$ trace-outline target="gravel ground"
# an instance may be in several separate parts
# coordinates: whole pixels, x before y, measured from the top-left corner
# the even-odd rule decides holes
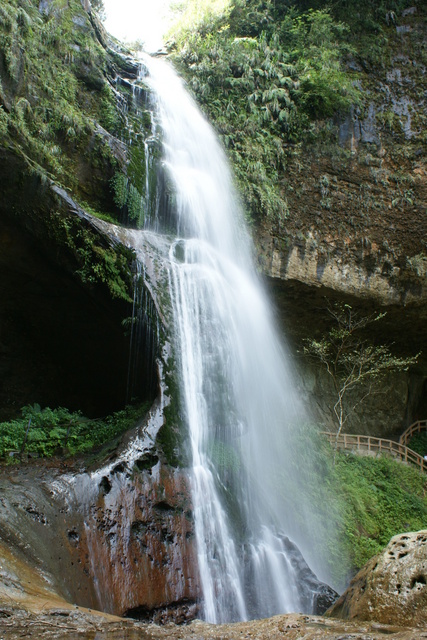
[[[38,614],[6,606],[0,609],[0,640],[17,640],[23,638],[33,638],[51,640],[61,639],[114,640],[147,640],[173,638],[179,640],[236,640],[255,639],[270,640],[276,639],[291,640],[386,640],[421,640],[427,637],[427,632],[419,629],[406,629],[372,623],[358,623],[297,614],[290,614],[263,620],[221,625],[212,625],[197,621],[185,626],[167,625],[163,627],[117,618],[78,608],[70,609],[54,609]]]

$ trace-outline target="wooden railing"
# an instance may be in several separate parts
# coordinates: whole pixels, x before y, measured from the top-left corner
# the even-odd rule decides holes
[[[406,446],[408,442],[415,435],[413,434],[419,433],[424,430],[427,430],[427,420],[421,420],[414,423],[407,428],[399,438],[399,443]]]
[[[393,441],[369,436],[348,434],[342,433],[337,437],[337,433],[323,432],[333,447],[337,442],[337,448],[342,449],[351,450],[357,453],[363,453],[375,455],[380,454],[387,454],[402,461],[416,465],[422,472],[427,472],[427,460],[424,460],[422,456],[400,443]]]

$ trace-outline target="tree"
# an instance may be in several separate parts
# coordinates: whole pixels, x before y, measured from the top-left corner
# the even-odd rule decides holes
[[[363,336],[362,330],[383,318],[386,314],[382,313],[365,316],[358,315],[349,304],[337,303],[326,307],[332,321],[332,326],[320,340],[310,338],[305,341],[303,352],[312,360],[320,364],[330,377],[333,385],[336,400],[333,406],[333,412],[337,425],[337,431],[335,443],[337,449],[338,439],[347,421],[352,414],[375,389],[375,385],[384,375],[393,371],[406,371],[410,366],[415,364],[420,354],[410,357],[403,358],[393,355],[387,345],[374,345],[369,342]],[[350,392],[359,387],[363,387],[363,394],[357,398],[352,398]]]

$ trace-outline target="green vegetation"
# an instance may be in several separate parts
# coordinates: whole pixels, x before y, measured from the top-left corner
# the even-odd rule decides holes
[[[427,501],[425,495],[426,477],[416,470],[387,458],[372,459],[351,455],[342,455],[337,472],[337,478],[342,488],[342,495],[345,499],[344,522],[347,551],[356,567],[362,566],[369,558],[383,548],[392,536],[403,531],[414,531],[425,528],[427,520]]]
[[[75,216],[65,216],[59,211],[53,211],[49,219],[45,221],[47,225],[47,233],[54,236],[55,245],[62,246],[71,251],[77,263],[77,268],[75,272],[82,282],[90,286],[98,284],[106,285],[112,297],[121,299],[132,303],[133,280],[130,268],[134,255],[131,250],[120,244],[113,247],[103,243],[100,235],[88,226],[82,224],[79,218]],[[86,205],[87,210],[91,213],[96,213],[91,207]],[[102,214],[98,217],[105,218]]]
[[[130,220],[136,222],[138,226],[142,226],[144,219],[143,197],[137,188],[132,184],[124,173],[116,172],[111,181],[114,194],[114,202],[122,211],[126,208],[127,215]]]
[[[168,362],[168,368],[165,374],[165,380],[167,388],[167,395],[170,401],[164,409],[165,422],[158,432],[156,439],[156,443],[160,445],[166,460],[169,465],[176,467],[184,467],[189,465],[188,436],[188,432],[185,423],[182,418],[182,403],[180,387],[177,377],[178,375],[177,366],[175,358],[171,356]]]
[[[88,452],[112,440],[134,425],[148,409],[148,404],[130,406],[102,419],[93,420],[86,418],[79,412],[71,412],[64,408],[51,409],[47,408],[42,409],[38,404],[22,407],[22,417],[8,422],[0,423],[0,458],[15,459],[27,454],[38,457],[50,457],[54,455],[74,455]]]
[[[422,431],[414,435],[408,443],[408,447],[420,455],[424,457],[427,453],[427,431]]]
[[[359,99],[359,91],[354,83],[356,76],[345,68],[344,61],[355,51],[348,43],[349,26],[336,20],[328,8],[312,9],[302,13],[293,8],[278,14],[272,1],[228,2],[222,14],[210,11],[208,6],[198,21],[198,29],[192,32],[185,21],[175,40],[175,60],[186,77],[199,102],[216,125],[234,166],[237,179],[247,205],[252,214],[259,212],[279,219],[287,216],[287,201],[279,186],[279,177],[286,164],[286,154],[293,152],[287,147],[315,135],[315,121],[331,116],[336,112],[347,112]]]
[[[350,453],[337,452],[335,462],[333,449],[320,433],[308,427],[301,435],[307,464],[301,459],[300,469],[303,475],[303,484],[311,504],[317,505],[311,516],[311,526],[316,542],[316,552],[328,565],[335,584],[341,586],[375,554],[384,548],[392,536],[405,531],[416,531],[427,527],[427,477],[415,468],[385,457],[376,458],[360,456]],[[283,498],[289,500],[288,489]]]
[[[169,34],[174,61],[188,81],[188,85],[218,131],[233,165],[237,181],[251,217],[265,215],[279,222],[289,215],[284,177],[287,163],[301,153],[301,145],[331,145],[336,142],[332,118],[345,116],[354,106],[363,117],[362,81],[366,80],[365,71],[373,65],[383,66],[391,57],[390,38],[394,37],[397,17],[408,4],[405,0],[386,0],[373,3],[366,0],[339,0],[333,3],[317,0],[275,2],[271,0],[188,0],[180,4],[180,14],[174,27]]]
[[[30,3],[23,0],[7,0],[0,8],[0,55],[4,62],[5,71],[0,92],[0,102],[4,110],[2,131],[5,136],[4,120],[7,124],[7,132],[21,148],[51,175],[72,181],[77,179],[70,165],[69,156],[72,151],[85,145],[93,132],[94,123],[92,117],[96,112],[96,101],[82,107],[82,83],[89,89],[101,89],[105,83],[102,72],[105,67],[105,52],[90,35],[88,19],[82,11],[77,9],[77,1],[73,0],[67,4],[58,0],[51,15],[38,12],[37,3]],[[80,18],[81,24],[75,23],[76,15]]]
[[[142,194],[145,183],[144,140],[147,123],[135,107],[135,98],[128,82],[112,84],[117,72],[135,73],[135,68],[119,53],[108,50],[100,40],[94,27],[97,17],[84,11],[79,0],[51,0],[46,10],[39,11],[39,3],[26,0],[5,0],[0,7],[0,145],[26,157],[36,173],[46,182],[50,179],[68,189],[78,201],[87,203],[94,215],[134,225],[142,223]],[[127,197],[123,206],[117,205],[112,178],[121,174],[127,181]],[[103,12],[102,0],[97,0],[95,10],[99,14]],[[132,140],[127,151],[121,139]]]

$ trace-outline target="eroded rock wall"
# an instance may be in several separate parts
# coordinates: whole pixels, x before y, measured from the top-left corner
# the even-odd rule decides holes
[[[73,604],[119,615],[160,622],[174,621],[180,623],[196,618],[198,610],[199,588],[189,481],[187,469],[172,469],[154,454],[144,452],[142,448],[138,457],[130,465],[120,460],[113,462],[100,473],[83,472],[71,466],[60,471],[41,464],[25,469],[15,469],[3,475],[1,482],[2,496],[0,507],[0,538],[9,550],[9,554],[30,568],[37,579],[35,588],[53,592]]]
[[[407,626],[412,625],[424,630],[427,624],[427,530],[417,532],[401,534],[392,538],[385,550],[369,562],[355,577],[346,591],[327,613],[333,617],[354,620],[374,620],[381,623]]]
[[[348,64],[357,73],[363,101],[346,116],[318,123],[317,142],[306,142],[289,152],[286,169],[282,184],[289,209],[277,223],[263,221],[256,235],[261,269],[272,278],[294,279],[316,287],[323,286],[340,292],[374,299],[383,304],[407,304],[426,303],[427,252],[426,248],[427,226],[425,211],[427,200],[427,174],[425,148],[426,33],[425,28],[425,8],[419,3],[409,11],[404,11],[390,31],[388,54],[375,64],[364,59],[362,54]]]

